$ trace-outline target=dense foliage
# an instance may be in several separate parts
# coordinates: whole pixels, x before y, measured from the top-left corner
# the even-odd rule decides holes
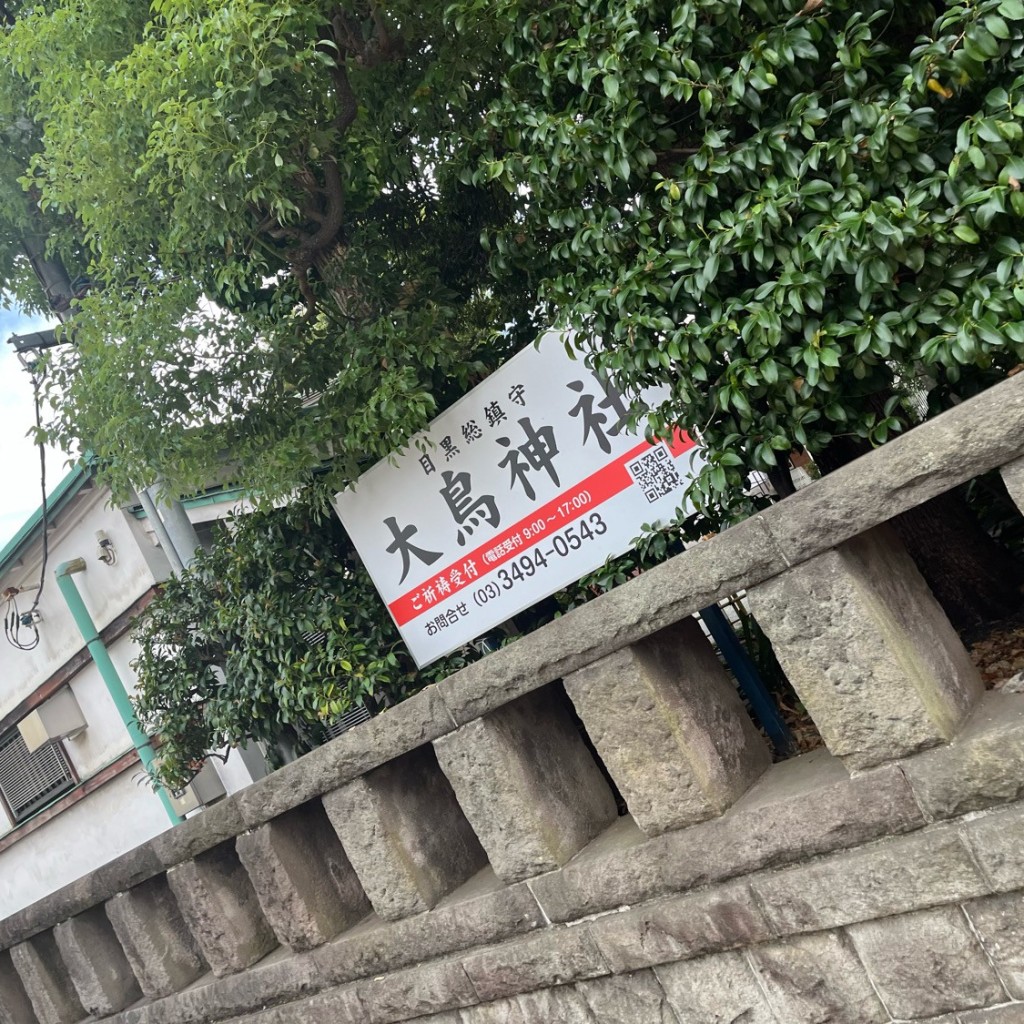
[[[74,345],[64,352],[52,381],[61,398],[53,431],[65,444],[83,440],[104,460],[107,477],[122,490],[159,472],[183,488],[205,486],[227,458],[236,464],[238,481],[269,494],[285,494],[330,455],[334,483],[353,475],[358,458],[384,455],[515,346],[515,334],[495,338],[492,325],[509,322],[532,331],[522,282],[496,284],[489,276],[480,231],[506,220],[513,200],[500,188],[467,186],[455,178],[440,142],[448,126],[447,84],[471,58],[443,28],[439,12],[397,2],[384,14],[369,4],[246,0],[54,0],[26,6],[4,37],[0,92],[25,108],[35,133],[19,177],[47,222],[54,252],[72,257],[84,247],[92,289],[75,315]]]
[[[674,387],[659,420],[698,430],[710,451],[703,495],[730,502],[750,468],[770,469],[796,446],[819,454],[837,437],[852,435],[879,444],[901,425],[893,395],[924,377],[939,404],[994,380],[1024,357],[1024,232],[1024,127],[1024,5],[1018,0],[922,3],[750,0],[571,2],[551,5],[459,0],[455,25],[496,17],[508,59],[502,91],[473,135],[473,182],[495,179],[528,195],[523,220],[493,236],[497,274],[533,270],[546,308],[608,344],[599,362],[635,387],[668,375]]]
[[[706,504],[732,501],[749,469],[771,469],[794,447],[821,453],[838,436],[880,444],[906,421],[892,397],[925,380],[937,405],[994,380],[1024,356],[1022,285],[1024,3],[1019,0],[963,0],[902,6],[891,0],[615,0],[456,0],[444,10],[415,4],[280,0],[52,0],[27,7],[4,39],[6,109],[23,102],[32,116],[32,156],[21,179],[49,221],[55,250],[76,260],[83,245],[96,287],[79,314],[56,433],[87,439],[119,484],[161,472],[182,485],[196,484],[228,454],[245,482],[280,495],[333,453],[331,486],[354,475],[361,458],[382,455],[530,334],[535,320],[577,327],[583,347],[605,340],[597,360],[631,388],[668,376],[674,389],[654,420],[699,430],[711,454],[700,488]]]
[[[344,0],[46,0],[0,5],[0,129],[3,133],[0,275],[31,298],[22,242],[45,235],[72,275],[92,280],[52,379],[63,395],[52,433],[93,447],[117,487],[162,476],[185,491],[228,471],[256,494],[284,497],[325,464],[321,495],[397,445],[545,324],[575,327],[582,348],[628,392],[668,378],[672,394],[652,416],[653,429],[679,425],[701,435],[709,466],[697,482],[699,507],[723,521],[743,514],[745,475],[784,464],[791,449],[807,449],[825,465],[845,444],[878,445],[913,419],[991,384],[1024,360],[1024,0],[956,0],[908,5],[886,0],[456,0],[446,6]],[[271,529],[264,568],[249,576],[262,557],[255,532],[243,562],[223,551],[167,591],[182,600],[155,607],[143,661],[145,713],[161,720],[182,772],[196,748],[270,722],[322,717],[370,679],[381,682],[394,637],[356,611],[376,601],[346,555],[326,582],[275,551],[286,534]],[[314,621],[327,632],[333,676],[295,639]],[[293,610],[281,596],[294,586],[302,595]],[[234,661],[225,681],[211,668]]]
[[[135,705],[141,721],[161,733],[161,777],[175,787],[189,781],[206,753],[254,739],[273,743],[285,735],[300,749],[323,737],[323,728],[368,695],[383,703],[399,700],[433,679],[463,665],[464,658],[451,656],[419,674],[339,524],[299,499],[287,508],[259,511],[233,519],[208,552],[201,551],[191,569],[171,579],[136,624],[134,636],[140,647]]]

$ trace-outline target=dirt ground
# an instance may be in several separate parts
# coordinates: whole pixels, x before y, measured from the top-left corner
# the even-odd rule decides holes
[[[1024,690],[1024,611],[1015,616],[992,626],[985,636],[967,645],[972,658],[977,667],[987,688],[999,690],[1008,686],[1014,690]]]

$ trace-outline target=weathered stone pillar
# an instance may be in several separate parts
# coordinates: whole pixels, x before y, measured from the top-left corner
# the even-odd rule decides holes
[[[158,998],[184,989],[204,973],[207,967],[183,919],[179,908],[163,877],[156,877],[110,899],[105,906],[107,916],[145,995],[150,998]]]
[[[766,744],[756,730],[733,685],[695,619],[690,617],[639,643],[624,648],[566,677],[563,683],[600,756],[619,789],[635,822],[650,836],[722,814],[769,766],[772,760]]]
[[[116,1013],[141,997],[141,990],[124,952],[102,907],[96,907],[56,926],[54,934],[66,967],[83,1006],[88,1012],[101,1017]]]
[[[830,751],[854,768],[868,767],[952,739],[984,689],[964,647],[896,535],[883,525],[747,591],[750,605],[789,678],[815,722]]]
[[[375,911],[384,919],[395,920],[427,910],[486,865],[486,857],[430,747],[422,747],[377,768],[323,798],[324,807]]]
[[[319,803],[303,805],[236,839],[237,851],[254,887],[264,914],[281,943],[296,951],[313,949],[370,914],[370,904],[333,828]]]
[[[616,818],[617,811],[612,791],[586,746],[566,704],[556,690],[550,687],[528,694],[434,742],[438,758],[497,875],[508,884],[560,867]]]
[[[83,1019],[86,1014],[77,996],[51,932],[43,932],[11,948],[11,959],[33,1008],[38,1024],[72,1024]]]
[[[1001,467],[1000,471],[1009,493],[1020,511],[1024,515],[1024,456]]]
[[[0,950],[0,1020],[7,1024],[37,1024],[36,1018],[20,977],[14,967],[9,952]]]
[[[189,928],[213,973],[220,977],[243,970],[260,960],[278,945],[276,937],[263,916],[252,884],[231,846],[222,845],[170,869],[167,878]]]

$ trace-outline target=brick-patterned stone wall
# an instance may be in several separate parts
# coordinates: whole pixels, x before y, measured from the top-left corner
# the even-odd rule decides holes
[[[1023,374],[422,693],[0,924],[0,1023],[5,1024],[294,1024],[713,1024],[1007,1023],[1024,1020],[1024,694],[985,694],[959,640],[884,521],[980,472],[1002,467],[1011,493],[1019,496],[1024,450]],[[753,610],[826,742],[826,749],[776,764],[690,615],[736,590],[747,589]]]

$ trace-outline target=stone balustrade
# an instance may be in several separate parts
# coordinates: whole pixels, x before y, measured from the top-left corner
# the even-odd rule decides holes
[[[964,649],[886,520],[983,472],[1000,467],[1011,494],[1024,510],[1024,379],[1021,374],[778,504],[479,662],[0,923],[0,1023],[69,1024],[87,1019],[115,1024],[388,1024],[409,1019],[444,1024],[685,1024],[737,1019],[784,1024],[942,1020],[948,1024],[1008,1024],[1024,1014],[1024,694],[986,694]],[[828,748],[773,765],[766,745],[692,617],[695,610],[742,589]]]

